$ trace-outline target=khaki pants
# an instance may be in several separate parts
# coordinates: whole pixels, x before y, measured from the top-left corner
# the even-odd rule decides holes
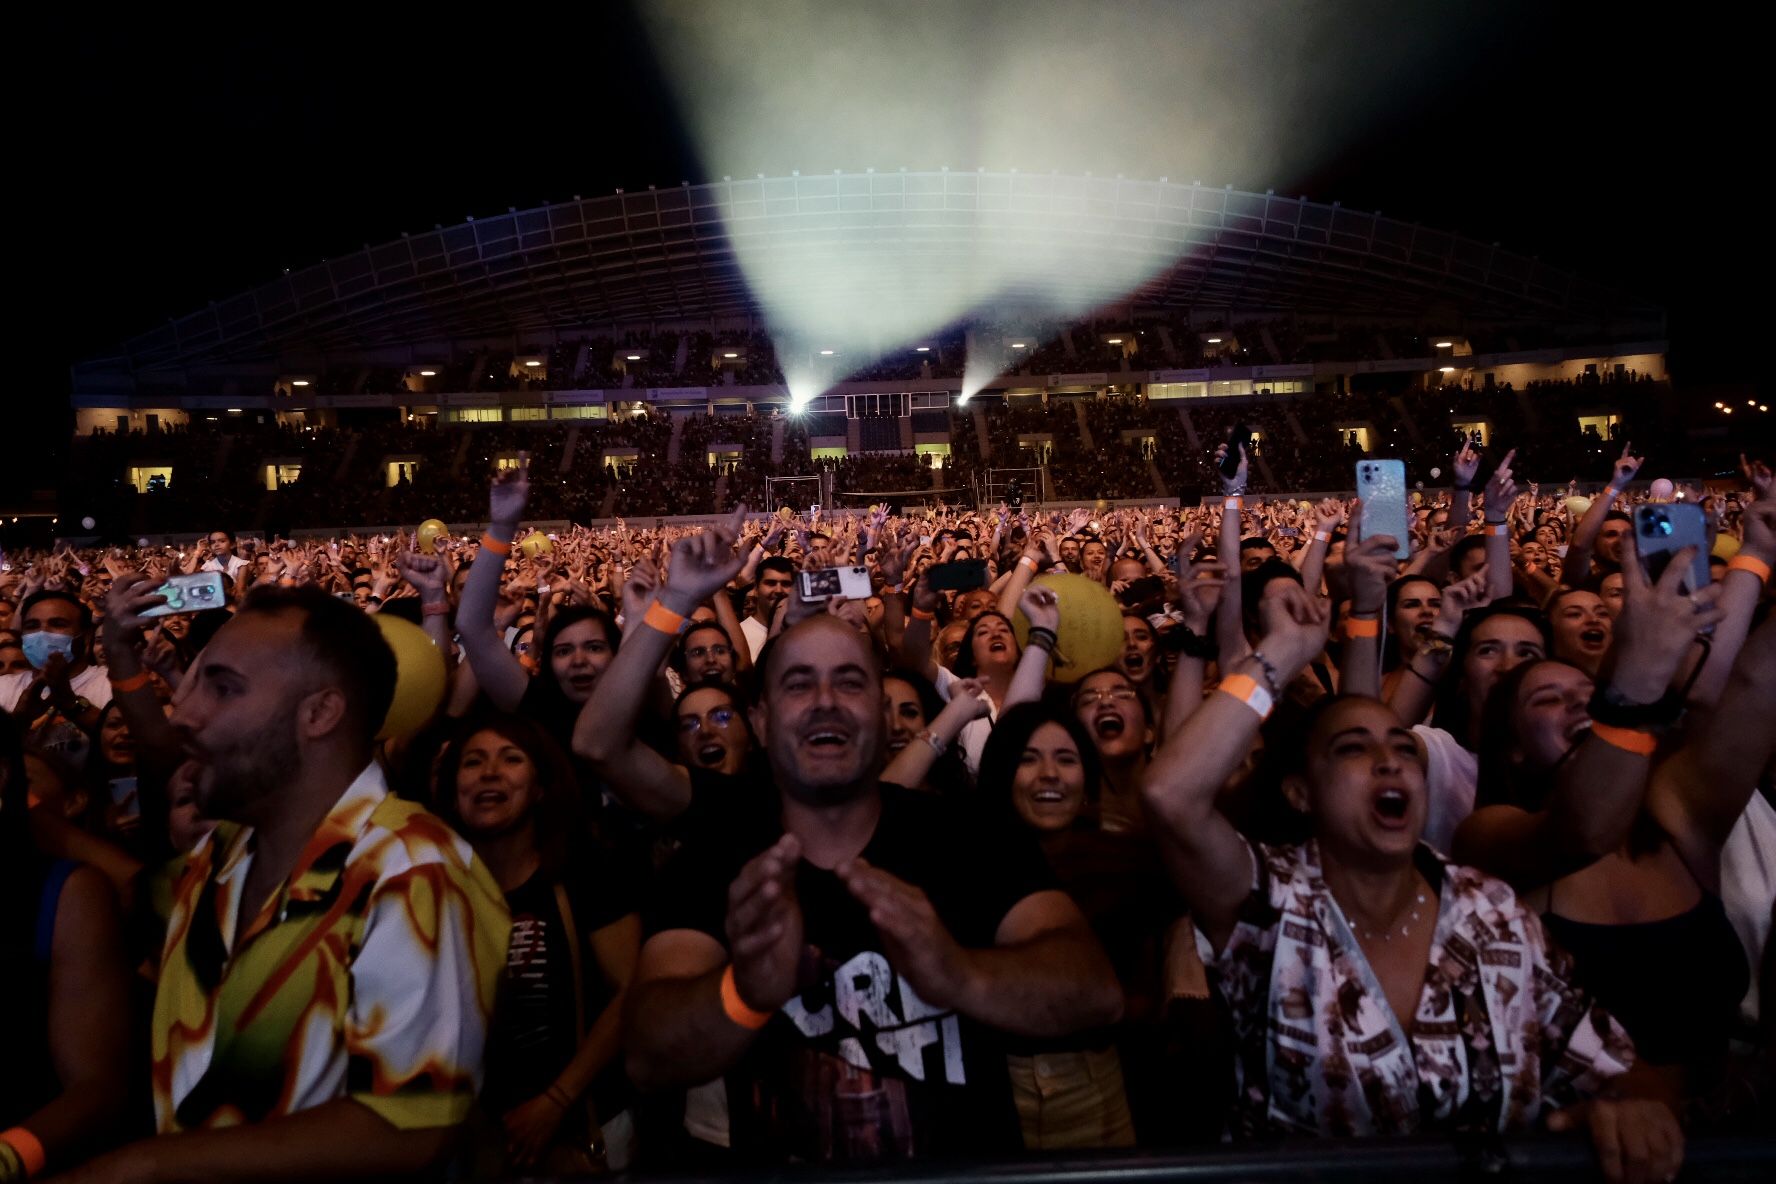
[[[1008,1057],[1008,1071],[1027,1149],[1126,1147],[1135,1145],[1135,1135],[1117,1051],[1110,1049]]]

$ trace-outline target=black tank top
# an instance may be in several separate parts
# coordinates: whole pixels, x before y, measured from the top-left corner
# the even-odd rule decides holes
[[[1545,927],[1554,940],[1574,957],[1577,980],[1613,1014],[1633,1038],[1639,1057],[1653,1063],[1683,1065],[1706,1072],[1723,1061],[1741,1000],[1749,986],[1749,967],[1742,947],[1718,897],[1705,892],[1696,906],[1683,913],[1654,922],[1619,924],[1577,922],[1550,912],[1542,914]]]

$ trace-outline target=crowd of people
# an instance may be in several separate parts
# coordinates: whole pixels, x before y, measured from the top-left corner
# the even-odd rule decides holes
[[[498,457],[529,451],[537,474],[534,513],[539,519],[583,521],[716,513],[737,502],[765,505],[765,479],[832,472],[841,504],[860,504],[856,494],[976,487],[985,470],[1047,466],[1044,494],[1053,501],[1174,497],[1193,503],[1217,488],[1208,450],[1242,423],[1256,436],[1254,492],[1335,491],[1350,486],[1353,459],[1365,451],[1350,435],[1365,426],[1368,453],[1402,457],[1426,486],[1446,485],[1445,452],[1465,433],[1452,426],[1467,417],[1501,439],[1522,440],[1527,470],[1561,481],[1600,469],[1617,437],[1666,440],[1671,470],[1696,473],[1717,469],[1719,458],[1690,443],[1690,413],[1665,383],[1613,381],[1510,389],[1367,390],[1225,399],[1150,399],[1138,394],[976,400],[942,411],[913,413],[915,431],[944,430],[950,449],[940,473],[926,454],[902,451],[898,420],[884,420],[889,443],[870,442],[843,459],[815,458],[812,441],[847,436],[843,413],[806,414],[647,412],[601,419],[424,426],[414,421],[317,428],[201,420],[180,431],[77,437],[63,497],[71,519],[90,517],[121,538],[200,529],[217,522],[264,531],[300,524],[350,527],[415,521],[428,517],[467,522],[479,513],[479,474]],[[171,469],[170,481],[142,493],[125,478],[129,467],[143,462]],[[273,492],[265,488],[263,466],[272,460],[301,466],[296,480]],[[1580,425],[1602,396],[1614,421],[1604,432]],[[394,486],[385,472],[391,456],[407,466]]]
[[[1612,450],[1598,497],[1517,485],[1517,453],[1463,445],[1442,455],[1454,492],[1409,498],[1405,538],[1376,533],[1361,502],[1257,496],[1246,449],[1203,456],[1218,490],[1206,505],[1055,513],[1009,506],[733,515],[720,524],[530,531],[559,469],[524,455],[481,486],[486,531],[250,542],[216,529],[194,545],[10,552],[0,591],[0,944],[16,1022],[0,1084],[0,1180],[319,1180],[426,1174],[473,1179],[645,1169],[700,1174],[796,1162],[836,1165],[1327,1136],[1583,1134],[1610,1180],[1671,1180],[1691,1132],[1769,1132],[1776,1075],[1770,930],[1776,897],[1776,621],[1770,620],[1776,478],[1756,459],[1730,491],[1646,490],[1630,444]],[[1699,498],[1709,535],[1660,566],[1641,554],[1634,509]],[[179,587],[210,575],[226,604],[194,612]],[[1095,411],[1106,435],[1131,411]]]

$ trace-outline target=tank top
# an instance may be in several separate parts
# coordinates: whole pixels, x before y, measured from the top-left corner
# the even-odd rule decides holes
[[[1633,1038],[1640,1058],[1656,1064],[1680,1064],[1707,1072],[1723,1061],[1736,1022],[1738,1002],[1747,989],[1750,974],[1744,951],[1718,897],[1704,891],[1701,900],[1688,911],[1658,921],[1624,924],[1581,923],[1550,912],[1542,914],[1546,931],[1574,957],[1577,980],[1613,1014]]]

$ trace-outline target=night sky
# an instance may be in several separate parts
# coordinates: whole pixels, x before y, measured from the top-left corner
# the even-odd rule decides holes
[[[14,77],[14,306],[26,332],[15,340],[13,404],[22,416],[0,495],[52,484],[68,432],[68,364],[144,329],[314,261],[441,223],[621,188],[704,180],[632,11],[615,2],[516,21],[516,9],[470,9],[460,17],[366,15],[269,25],[257,14],[120,16],[83,11],[37,15],[15,42],[15,56],[44,63],[37,78]],[[1599,5],[1489,4],[1490,33],[1436,64],[1435,90],[1368,129],[1330,166],[1253,185],[1409,218],[1523,251],[1660,300],[1672,312],[1672,365],[1679,383],[1754,380],[1769,202],[1748,178],[1768,153],[1766,69],[1751,31],[1683,8],[1628,15]],[[1159,176],[1166,168],[1130,160],[1128,176]],[[1436,2],[1400,9],[1434,17]]]

